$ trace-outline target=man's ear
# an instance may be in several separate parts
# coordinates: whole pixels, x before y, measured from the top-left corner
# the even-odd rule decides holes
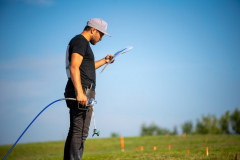
[[[95,28],[91,28],[91,34],[93,34],[97,31],[96,30]]]

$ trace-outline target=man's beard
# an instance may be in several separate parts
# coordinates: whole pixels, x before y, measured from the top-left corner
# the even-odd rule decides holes
[[[92,45],[96,45],[97,41],[93,40],[90,40],[90,42]]]
[[[93,35],[91,39],[90,38],[90,42],[92,45],[96,45],[99,41],[97,39],[96,35]]]

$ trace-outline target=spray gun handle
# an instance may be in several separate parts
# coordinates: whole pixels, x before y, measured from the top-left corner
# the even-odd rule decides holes
[[[78,104],[78,109],[83,110],[88,110],[89,105],[90,106],[94,107],[94,104],[98,103],[96,102],[98,101],[94,100],[94,98],[90,98],[89,100],[88,98],[88,104],[85,106],[80,107]]]

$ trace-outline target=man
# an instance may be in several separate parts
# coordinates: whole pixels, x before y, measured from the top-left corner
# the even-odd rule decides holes
[[[78,108],[85,107],[88,103],[88,99],[85,93],[87,89],[91,90],[89,97],[95,99],[95,92],[96,80],[95,69],[96,69],[107,63],[112,59],[114,55],[108,55],[104,58],[100,60],[95,62],[93,53],[90,46],[89,42],[93,45],[97,44],[102,38],[104,34],[111,36],[106,33],[107,27],[107,23],[99,18],[93,18],[88,21],[86,26],[81,34],[74,37],[69,43],[66,54],[66,67],[68,79],[64,94],[66,98],[76,98],[77,101],[66,101],[67,105],[70,110],[70,126],[68,135],[65,143],[64,154],[64,160],[78,160],[82,159],[83,152],[84,146],[84,141],[87,139],[92,113],[92,108],[90,107],[86,110],[82,110]]]

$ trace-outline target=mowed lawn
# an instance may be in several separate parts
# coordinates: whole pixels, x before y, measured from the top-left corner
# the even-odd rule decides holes
[[[92,139],[88,139],[85,144],[84,154],[83,159],[86,160],[118,160],[145,159],[145,160],[152,159],[168,159],[166,160],[174,159],[199,160],[203,159],[220,160],[231,160],[235,159],[236,154],[240,155],[240,135],[188,135],[184,137],[182,136],[159,136],[137,137],[124,137],[124,152],[121,151],[120,138],[112,138]],[[6,159],[13,160],[15,159],[20,160],[59,160],[63,159],[63,154],[64,144],[63,140],[58,142],[29,143],[27,144],[17,144],[15,147]],[[7,145],[5,146],[0,146],[0,158],[3,158],[8,151],[11,147],[11,145]],[[206,151],[206,147],[208,147],[208,157]],[[143,150],[140,149],[142,145]],[[189,153],[186,151],[189,150]]]

